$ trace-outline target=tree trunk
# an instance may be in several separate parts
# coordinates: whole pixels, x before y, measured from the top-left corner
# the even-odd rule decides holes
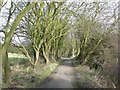
[[[0,50],[1,51],[0,54],[0,84],[3,84],[3,79],[5,84],[8,83],[9,83],[10,79],[10,75],[11,77],[10,73],[11,69],[10,71],[10,65],[8,61],[8,57],[7,48],[3,46]],[[3,71],[4,73],[4,80],[3,77]]]
[[[9,47],[11,39],[13,34],[16,29],[16,28],[18,25],[22,17],[25,15],[26,11],[28,11],[32,8],[33,8],[36,3],[37,2],[33,2],[33,3],[29,5],[21,11],[22,12],[18,14],[18,15],[12,24],[12,25],[8,34],[6,35],[5,36],[5,40],[3,45],[1,49],[0,50],[0,84],[3,84],[3,76],[2,78],[3,70],[3,66],[4,68],[4,74],[5,78],[4,79],[6,84],[9,80],[10,76],[10,66],[8,62],[8,58],[7,51]]]
[[[58,61],[55,59],[57,59],[55,55],[52,55],[52,58],[54,62]]]
[[[55,49],[53,57],[55,61],[57,61],[56,58],[56,51]]]
[[[3,81],[2,76],[2,69],[3,71],[2,66],[2,48],[0,46],[0,89],[2,86],[2,79]],[[1,11],[3,0],[1,0],[0,3],[0,13]]]
[[[2,63],[3,63],[2,59],[3,61],[2,56],[2,47],[0,50],[0,87],[2,87],[3,82],[2,79],[3,81],[2,75],[2,70],[3,72]]]
[[[75,56],[78,56],[80,52],[80,47],[77,52],[77,55]]]
[[[49,64],[49,57],[47,56],[45,56],[46,60],[46,64]]]
[[[44,54],[46,60],[46,64],[50,63],[49,62],[49,53],[47,52],[45,53]]]
[[[75,57],[75,48],[73,48],[72,51],[72,57]]]
[[[45,58],[46,62],[44,63],[48,64],[49,62],[49,52],[45,52],[44,47],[43,49],[43,54]]]
[[[3,4],[3,0],[0,0],[0,10],[1,12],[2,4]]]
[[[34,55],[35,59],[35,64],[36,66],[39,62],[39,50],[35,50],[35,57]]]
[[[10,78],[11,74],[10,71],[11,73],[10,65],[8,59],[8,53],[6,51],[3,57],[4,59],[4,82],[5,84],[10,82]]]

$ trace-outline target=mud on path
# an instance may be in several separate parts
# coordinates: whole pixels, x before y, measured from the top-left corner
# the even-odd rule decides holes
[[[61,66],[60,64],[54,72],[53,70],[53,73],[42,83],[38,85],[37,84],[37,88],[77,88],[77,84],[75,76],[74,68],[72,66],[72,60],[68,59],[64,60],[61,64]]]

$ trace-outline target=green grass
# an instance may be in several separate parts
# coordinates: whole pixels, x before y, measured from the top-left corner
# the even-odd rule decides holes
[[[24,87],[29,88],[35,88],[37,84],[38,85],[39,84],[48,77],[51,73],[57,66],[59,64],[55,63],[51,63],[50,65],[46,66],[43,67],[45,68],[42,68],[39,74],[39,77],[35,79],[35,83],[31,83],[27,84],[28,85]]]
[[[8,55],[9,61],[13,63],[14,62],[20,61],[26,59],[26,57],[24,55],[20,54],[12,53],[8,53]]]
[[[36,68],[39,68],[37,69],[33,68],[28,60],[24,60],[27,58],[24,55],[20,54],[13,53],[9,53],[8,56],[11,67],[11,72],[12,70],[11,74],[12,74],[11,78],[11,82],[10,85],[9,85],[5,87],[15,88],[13,87],[18,88],[33,88],[38,84],[44,80],[44,79],[50,75],[53,70],[57,67],[58,63],[51,63],[48,65],[47,66],[43,64],[40,64],[40,66]]]

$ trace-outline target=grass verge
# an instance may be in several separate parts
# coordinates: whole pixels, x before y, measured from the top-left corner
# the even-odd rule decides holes
[[[57,63],[50,63],[49,65],[41,64],[38,68],[38,69],[33,68],[30,64],[29,61],[28,61],[25,59],[27,58],[22,55],[15,54],[9,53],[9,59],[11,67],[11,72],[12,70],[11,75],[11,80],[10,84],[5,87],[6,88],[35,88],[36,85],[42,81],[51,74],[52,71],[57,67],[59,63],[55,62]]]
[[[75,69],[77,81],[79,87],[82,88],[107,88],[106,81],[102,81],[104,80],[100,81],[102,80],[96,75],[96,71],[94,69],[90,69],[88,66],[84,66],[79,64],[80,63],[79,60],[73,60],[73,65]],[[102,82],[102,84],[100,83]]]

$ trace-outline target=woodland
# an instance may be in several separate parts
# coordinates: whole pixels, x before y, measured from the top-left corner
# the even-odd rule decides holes
[[[119,14],[118,9],[119,7],[118,2],[111,1],[109,2],[96,2],[92,1],[80,0],[79,2],[59,1],[46,0],[42,1],[36,0],[32,1],[18,0],[19,1],[13,0],[1,0],[0,3],[0,63],[0,88],[35,88],[35,86],[44,80],[58,67],[59,67],[64,60],[64,58],[68,58],[72,60],[73,66],[72,68],[74,68],[78,77],[78,84],[81,85],[81,82],[85,81],[89,79],[93,80],[98,83],[99,87],[104,88],[117,88],[118,86],[118,29]],[[92,82],[83,83],[84,87],[89,88],[89,84],[87,87],[87,84]],[[79,80],[79,74],[81,78],[83,76],[86,80]]]

